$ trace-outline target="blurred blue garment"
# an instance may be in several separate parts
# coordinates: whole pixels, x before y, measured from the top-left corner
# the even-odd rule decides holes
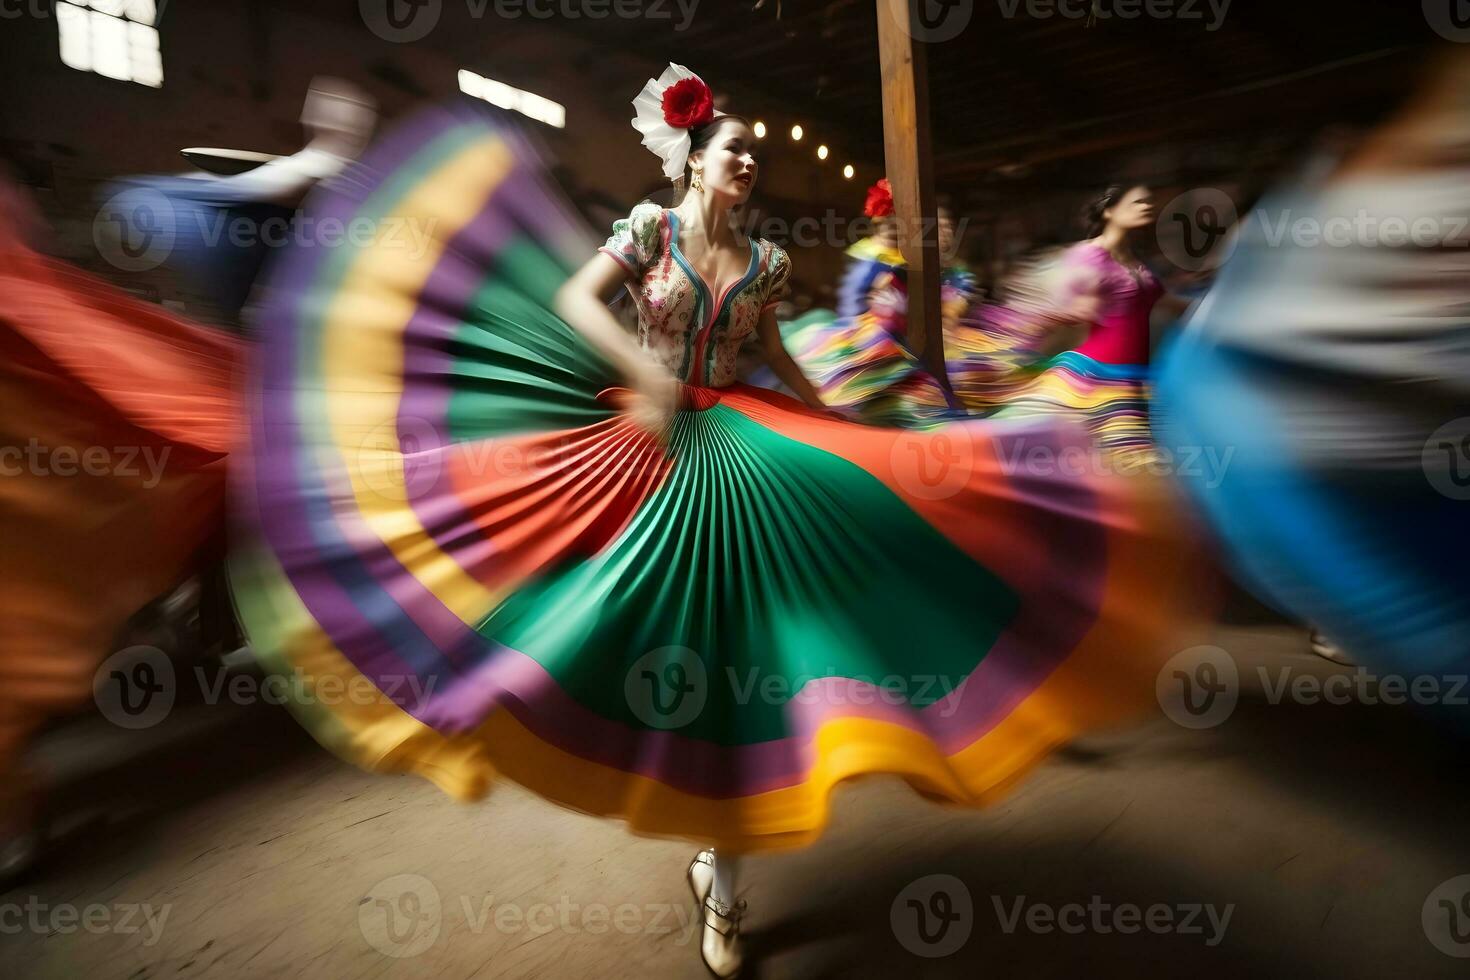
[[[1470,328],[1470,242],[1450,240],[1470,226],[1470,172],[1460,171],[1352,178],[1317,189],[1300,189],[1265,202],[1244,220],[1239,248],[1182,333],[1161,357],[1156,430],[1176,458],[1207,448],[1230,461],[1221,473],[1180,473],[1247,584],[1263,599],[1327,634],[1367,668],[1410,676],[1464,674],[1470,665]],[[1400,238],[1387,218],[1431,221],[1442,237]],[[1329,224],[1348,233],[1329,243],[1315,232]]]
[[[197,176],[144,176],[124,178],[111,184],[103,194],[115,202],[121,200],[125,219],[134,235],[161,236],[168,249],[166,263],[179,277],[186,291],[207,300],[216,316],[194,318],[219,321],[238,327],[241,313],[269,256],[291,240],[296,207],[255,199],[236,182],[210,175]]]

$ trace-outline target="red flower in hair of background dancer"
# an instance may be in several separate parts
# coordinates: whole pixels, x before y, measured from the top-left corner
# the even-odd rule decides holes
[[[668,87],[663,94],[662,107],[665,121],[673,127],[687,129],[708,124],[714,117],[713,97],[710,88],[698,78],[688,78],[679,81]]]
[[[864,210],[865,215],[871,218],[880,218],[889,216],[894,213],[894,205],[890,182],[887,178],[882,178],[868,189]]]

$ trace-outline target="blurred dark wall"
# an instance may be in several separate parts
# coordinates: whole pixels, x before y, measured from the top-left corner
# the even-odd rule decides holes
[[[0,84],[6,94],[0,119],[0,158],[37,201],[55,233],[49,249],[103,275],[117,276],[97,255],[90,232],[99,184],[118,175],[190,171],[179,149],[203,145],[290,154],[303,144],[298,115],[310,79],[319,73],[341,76],[361,85],[378,98],[385,125],[425,101],[458,96],[457,71],[464,67],[562,103],[568,112],[564,131],[527,121],[558,158],[557,175],[590,219],[602,225],[649,193],[669,188],[630,123],[632,97],[664,65],[536,20],[497,21],[492,13],[475,19],[451,3],[432,35],[416,43],[391,43],[372,34],[351,3],[177,0],[167,5],[160,25],[165,78],[158,90],[68,68],[59,58],[57,25],[44,0],[8,0],[19,14],[0,21]],[[787,223],[805,214],[859,215],[865,182],[841,180],[839,162],[818,166],[811,140],[794,148],[770,139],[755,203],[768,215],[777,201]],[[800,279],[816,284],[833,281],[841,269],[840,249],[819,244],[794,252]],[[785,106],[756,101],[712,78],[727,108],[770,121],[773,133],[791,117]],[[134,276],[127,285],[154,298],[170,298],[166,272],[160,272],[144,287]],[[877,179],[879,166],[865,162],[865,180]]]

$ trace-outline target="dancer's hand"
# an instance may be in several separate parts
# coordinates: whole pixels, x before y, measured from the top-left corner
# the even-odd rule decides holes
[[[640,427],[654,435],[662,441],[666,438],[667,432],[678,405],[679,385],[669,372],[657,365],[651,363],[632,373],[628,380],[633,396],[628,412],[630,418]]]
[[[603,356],[631,394],[623,408],[633,422],[663,442],[678,404],[679,386],[668,370],[657,363],[635,341],[607,309],[605,299],[629,281],[626,267],[600,251],[559,289],[553,301],[553,310],[584,338]]]

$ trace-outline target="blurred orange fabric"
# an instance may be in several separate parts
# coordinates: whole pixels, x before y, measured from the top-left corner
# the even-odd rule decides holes
[[[16,767],[27,739],[49,716],[83,705],[91,696],[93,675],[130,615],[185,577],[224,525],[225,460],[235,440],[243,343],[232,336],[189,323],[63,263],[39,255],[22,243],[22,215],[12,194],[0,203],[0,787],[0,814],[24,792]]]

